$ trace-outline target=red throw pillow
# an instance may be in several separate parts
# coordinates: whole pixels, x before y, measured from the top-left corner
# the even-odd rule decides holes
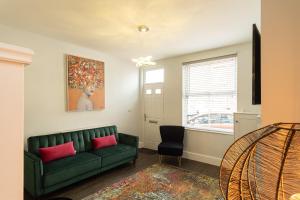
[[[74,148],[73,142],[74,141],[70,142],[54,146],[50,147],[40,148],[39,149],[40,156],[43,162],[44,163],[45,163],[62,158],[70,156],[74,156],[76,153],[75,149]]]
[[[112,146],[117,144],[116,140],[115,135],[111,135],[109,136],[101,137],[92,139],[93,148],[96,149]]]

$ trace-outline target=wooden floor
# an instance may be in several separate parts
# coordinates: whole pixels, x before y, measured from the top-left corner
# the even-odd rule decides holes
[[[139,157],[135,165],[129,163],[105,172],[104,173],[87,179],[47,195],[40,198],[42,200],[47,200],[56,197],[66,197],[70,198],[74,200],[79,200],[87,196],[96,192],[105,187],[109,186],[114,183],[141,170],[150,166],[153,164],[158,163],[158,156],[156,152],[151,150],[145,149],[140,149]],[[182,159],[182,168],[190,170],[199,172],[206,175],[213,177],[218,178],[219,174],[219,167],[214,166],[186,159]],[[169,164],[174,165],[178,165],[176,158],[164,158],[163,162]],[[24,198],[26,200],[33,200],[32,196],[31,198],[25,191]]]

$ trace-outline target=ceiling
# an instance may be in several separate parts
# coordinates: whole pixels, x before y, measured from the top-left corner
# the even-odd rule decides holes
[[[153,56],[155,60],[162,58],[239,43],[251,40],[252,24],[256,22],[260,28],[260,0],[0,0],[0,24],[33,32],[98,50],[123,58],[128,59],[144,56]],[[144,24],[150,27],[150,31],[146,33],[137,32],[137,25]]]

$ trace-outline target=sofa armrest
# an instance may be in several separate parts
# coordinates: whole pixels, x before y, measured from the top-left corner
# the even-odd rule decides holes
[[[138,148],[139,142],[139,137],[137,136],[130,135],[122,133],[118,133],[119,137],[120,144],[121,143],[126,144]]]
[[[42,193],[42,186],[41,181],[43,174],[43,164],[41,159],[37,156],[29,152],[25,151],[24,152],[24,185],[25,189],[33,196],[36,197],[41,195]]]

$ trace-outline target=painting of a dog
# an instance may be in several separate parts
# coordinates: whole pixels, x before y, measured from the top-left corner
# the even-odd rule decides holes
[[[104,74],[104,62],[85,58],[80,57],[71,55],[67,55],[67,111],[92,111],[97,110],[104,109],[105,105]]]

